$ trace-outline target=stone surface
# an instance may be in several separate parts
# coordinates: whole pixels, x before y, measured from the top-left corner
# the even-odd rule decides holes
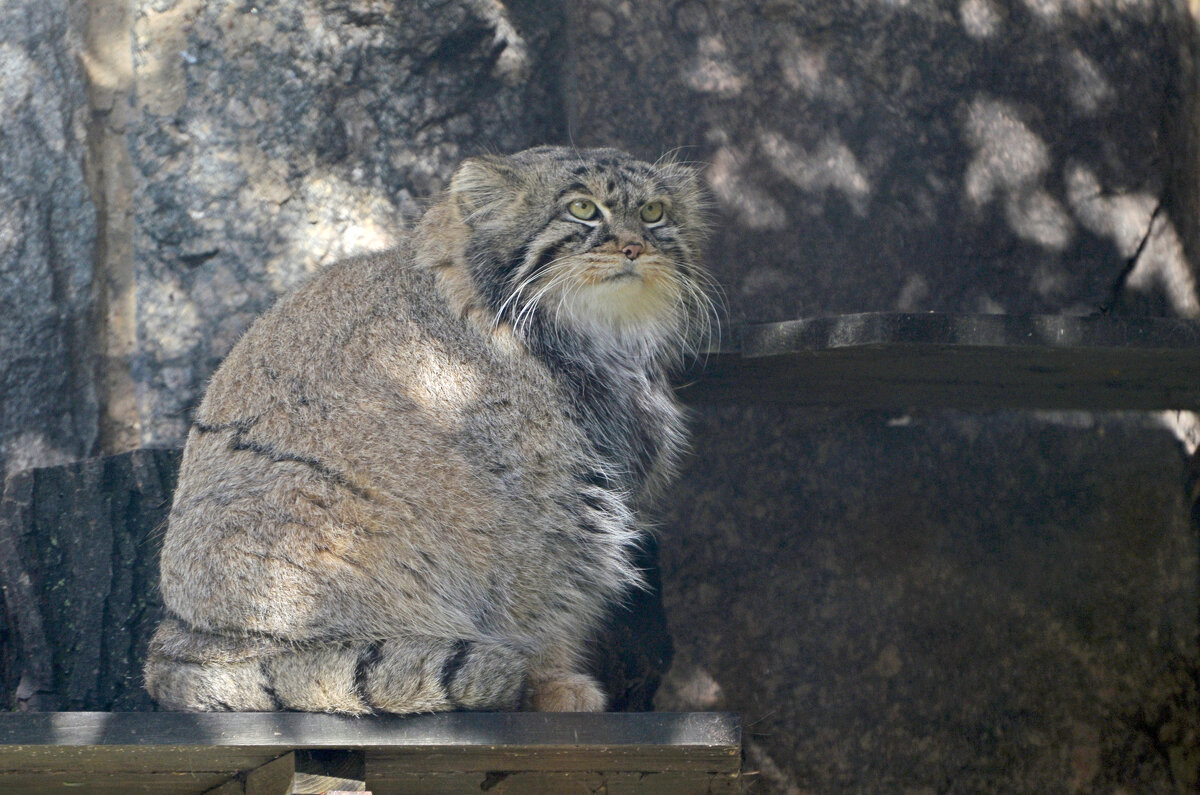
[[[139,346],[134,366],[143,444],[178,443],[207,376],[250,322],[277,296],[323,265],[352,254],[386,247],[463,157],[489,150],[512,151],[543,141],[558,127],[546,47],[555,30],[552,4],[525,3],[518,13],[493,0],[425,0],[409,3],[345,0],[213,4],[190,0],[145,0],[136,4],[134,74],[136,111],[128,133],[134,168],[136,297]]]
[[[905,416],[759,408],[705,410],[662,536],[664,599],[678,653],[657,702],[659,709],[736,709],[742,713],[749,738],[747,768],[760,770],[761,791],[780,792],[1173,792],[1169,754],[1194,757],[1200,713],[1195,713],[1197,545],[1179,482],[1181,456],[1171,436],[1112,415],[920,414]],[[1181,761],[1175,775],[1190,775]]]
[[[1185,8],[1176,2],[1077,3],[1017,0],[864,0],[852,3],[769,0],[732,4],[711,0],[602,1],[570,7],[570,135],[578,145],[619,145],[651,158],[676,148],[678,157],[702,162],[715,197],[716,235],[709,257],[727,291],[732,315],[761,321],[865,311],[1083,313],[1126,300],[1144,312],[1199,313],[1194,273],[1184,255],[1176,225],[1193,222],[1182,205],[1176,217],[1166,206],[1168,179],[1180,170],[1185,152],[1164,148],[1162,132],[1182,80],[1179,39],[1191,34]]]
[[[70,460],[89,453],[96,438],[97,408],[93,378],[94,354],[89,343],[93,271],[91,256],[95,232],[95,214],[83,176],[86,99],[76,60],[80,45],[79,25],[69,17],[65,4],[15,0],[4,5],[4,19],[0,26],[0,272],[0,473]]]

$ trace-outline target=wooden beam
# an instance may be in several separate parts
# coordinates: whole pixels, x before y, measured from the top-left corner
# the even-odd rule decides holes
[[[317,793],[344,792],[366,792],[364,754],[360,751],[330,750],[299,750],[293,753],[295,772],[292,791],[294,795],[313,795]]]
[[[0,713],[0,791],[35,788],[41,793],[78,792],[82,782],[89,792],[126,792],[138,786],[151,791],[200,793],[222,786],[240,774],[248,789],[257,774],[265,787],[277,786],[268,774],[286,757],[296,781],[304,760],[328,763],[322,751],[361,752],[366,788],[374,793],[438,791],[443,784],[507,779],[556,782],[613,777],[614,786],[635,773],[657,783],[660,791],[691,791],[696,782],[736,781],[740,767],[740,726],[736,716],[723,713],[616,713],[588,714],[506,713],[449,713],[415,716],[375,716],[359,718],[303,713],[76,713]]]
[[[209,790],[203,795],[326,795],[330,793],[365,792],[366,788],[362,775],[364,767],[362,752],[353,751],[323,750],[290,752],[255,769],[239,774],[215,788]]]
[[[245,775],[244,790],[245,795],[293,795],[294,790],[293,786],[296,772],[294,752],[290,752],[250,771]]]
[[[691,404],[765,403],[898,410],[919,407],[954,407],[968,409],[1019,409],[1144,410],[1200,408],[1200,322],[1166,318],[1097,316],[1034,316],[866,313],[745,326],[733,329],[721,346],[696,363],[681,379],[680,397]]]

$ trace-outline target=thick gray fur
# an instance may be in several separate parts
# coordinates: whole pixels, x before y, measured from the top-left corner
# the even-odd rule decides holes
[[[191,710],[302,710],[353,713],[485,709],[599,710],[606,702],[596,682],[582,671],[581,650],[612,602],[641,581],[629,558],[645,527],[642,513],[669,475],[684,440],[681,413],[666,380],[669,368],[707,339],[713,306],[697,256],[702,230],[699,184],[693,171],[675,163],[645,164],[614,150],[582,151],[544,147],[510,156],[467,160],[402,248],[332,266],[258,319],[215,373],[189,434],[162,554],[161,590],[168,613],[153,640],[145,672],[147,688],[163,708]]]

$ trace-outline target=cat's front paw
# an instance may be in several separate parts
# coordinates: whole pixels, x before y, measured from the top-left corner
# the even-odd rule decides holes
[[[576,673],[563,673],[541,678],[536,678],[531,681],[528,702],[528,707],[534,711],[557,712],[597,712],[605,710],[607,699],[596,681],[588,675]]]

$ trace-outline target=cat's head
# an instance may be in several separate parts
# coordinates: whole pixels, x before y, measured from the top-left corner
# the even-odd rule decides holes
[[[466,160],[453,176],[448,192],[469,232],[466,253],[472,277],[499,322],[507,322],[520,332],[532,328],[573,331],[635,345],[685,352],[708,342],[716,316],[711,279],[700,265],[700,247],[705,234],[704,193],[695,170],[672,160],[651,164],[614,149],[579,150],[562,147],[539,147],[505,157],[489,156]]]

